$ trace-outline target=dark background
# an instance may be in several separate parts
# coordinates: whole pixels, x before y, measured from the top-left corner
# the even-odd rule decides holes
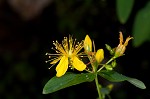
[[[119,35],[119,31],[122,31],[125,38],[132,35],[131,31],[135,14],[139,9],[143,8],[147,1],[135,0],[134,8],[126,24],[122,25],[118,20],[116,13],[116,6],[114,0],[86,0],[75,0],[77,1],[69,0],[46,0],[42,2],[42,0],[0,0],[0,99],[84,99],[94,99],[98,96],[94,82],[90,83],[84,83],[61,90],[57,92],[51,94],[43,95],[42,92],[43,88],[47,81],[55,75],[55,67],[49,70],[50,65],[44,62],[49,58],[44,54],[47,52],[51,52],[52,41],[58,40],[60,43],[64,36],[68,36],[70,34],[79,41],[83,39],[87,33],[95,43],[97,49],[104,48],[105,52],[105,60],[110,58],[109,52],[105,48],[106,43],[114,47],[118,46],[119,41],[118,39]],[[150,83],[149,76],[150,54],[149,49],[150,43],[148,42],[143,43],[140,47],[132,47],[132,39],[128,46],[124,56],[117,59],[118,66],[114,70],[127,76],[136,78],[144,82],[148,89],[143,90],[136,87],[127,82],[114,83],[114,88],[111,93],[112,99],[149,99],[150,95]],[[101,78],[98,80],[104,85],[111,83]]]

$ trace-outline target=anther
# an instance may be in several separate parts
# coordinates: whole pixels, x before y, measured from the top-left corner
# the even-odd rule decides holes
[[[48,61],[44,61],[47,63],[51,61],[52,60],[46,60]]]
[[[49,53],[44,54],[47,55],[49,55]]]

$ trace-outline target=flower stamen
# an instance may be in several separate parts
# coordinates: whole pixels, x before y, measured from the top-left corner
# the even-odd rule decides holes
[[[59,77],[63,75],[64,75],[68,68],[69,67],[77,69],[78,71],[82,71],[86,69],[86,65],[84,64],[80,58],[80,57],[84,57],[85,54],[83,52],[79,53],[84,46],[84,42],[83,41],[79,42],[76,43],[76,39],[73,39],[72,36],[69,35],[69,39],[66,37],[64,37],[64,41],[63,39],[62,44],[58,43],[57,39],[54,43],[54,40],[53,43],[55,46],[56,47],[51,49],[55,50],[56,54],[47,53],[45,54],[50,56],[48,57],[52,59],[49,60],[45,62],[50,62],[50,64],[54,64],[52,66],[56,64],[58,62],[59,62],[57,66],[56,67],[56,72],[57,72],[56,76]]]

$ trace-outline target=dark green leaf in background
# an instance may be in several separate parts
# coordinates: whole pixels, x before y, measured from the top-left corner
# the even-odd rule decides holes
[[[133,33],[132,31],[134,39],[133,41],[133,45],[136,47],[140,46],[142,44],[146,41],[150,40],[150,2],[148,2],[145,7],[138,12],[135,18],[133,26]]]
[[[125,24],[129,17],[132,10],[134,4],[134,0],[116,0],[116,5],[117,15],[119,19],[119,21],[123,24]]]
[[[66,73],[64,76],[60,77],[56,77],[56,76],[52,78],[48,81],[44,87],[43,92],[43,94],[46,94],[54,92],[67,87],[79,84],[85,82],[89,82],[94,80],[95,76],[95,74],[91,73],[73,74],[75,73]]]
[[[135,86],[141,89],[146,89],[146,87],[143,82],[137,79],[128,77],[118,73],[114,71],[102,70],[99,72],[98,73],[99,75],[104,78],[112,82],[116,82],[127,81],[134,85]]]

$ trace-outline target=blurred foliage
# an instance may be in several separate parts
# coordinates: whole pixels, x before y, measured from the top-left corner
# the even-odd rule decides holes
[[[91,97],[95,98],[96,94],[95,85],[82,84],[75,87],[71,87],[55,93],[47,95],[42,95],[42,91],[45,83],[53,76],[55,75],[54,70],[48,71],[49,64],[45,64],[44,61],[48,59],[45,58],[45,53],[50,51],[52,45],[52,41],[57,39],[60,40],[64,36],[68,36],[68,34],[73,34],[79,40],[85,36],[85,34],[89,34],[95,41],[100,49],[105,44],[114,45],[118,44],[118,31],[122,31],[126,35],[133,35],[135,39],[133,41],[133,45],[138,48],[133,48],[132,45],[129,45],[126,55],[120,61],[120,63],[116,64],[120,66],[116,67],[121,70],[125,74],[135,76],[135,78],[138,78],[143,81],[146,85],[148,90],[142,91],[125,83],[123,86],[115,84],[114,88],[111,94],[115,99],[126,99],[132,96],[135,99],[146,99],[150,98],[149,81],[146,76],[149,75],[149,63],[150,55],[148,45],[149,47],[149,34],[150,36],[149,23],[149,13],[150,9],[149,4],[149,0],[134,0],[134,4],[130,4],[130,6],[126,7],[128,10],[121,8],[127,12],[125,13],[120,13],[122,18],[119,18],[117,9],[121,9],[116,7],[117,0],[64,0],[0,0],[0,99],[47,99],[47,98],[54,99],[62,99],[62,97],[65,99],[78,99],[84,98],[91,99]],[[119,0],[123,2],[133,3],[128,0]],[[109,83],[102,79],[99,80],[104,83]],[[124,18],[124,24],[119,20]],[[84,94],[81,95],[77,92],[81,92]],[[105,57],[108,58],[106,51]],[[126,4],[121,7],[127,6]],[[83,93],[86,89],[87,91]]]
[[[133,45],[136,47],[138,47],[147,41],[149,41],[150,39],[150,3],[148,0],[146,5],[145,3],[145,6],[137,11],[136,15],[135,16],[134,23],[133,21],[132,33],[135,40],[133,41]],[[117,5],[116,3],[117,8],[116,6],[117,13],[119,20],[122,24],[125,24],[126,23],[128,19],[131,14],[132,10],[134,6],[134,0],[116,0]]]
[[[132,11],[133,6],[134,4],[134,0],[116,0],[116,8],[119,21],[123,24],[126,23],[126,22],[128,19]]]
[[[139,46],[143,44],[144,42],[149,41],[150,41],[150,2],[148,2],[145,6],[145,7],[138,11],[138,13],[136,15],[133,26],[133,35],[135,39],[133,43],[134,46]]]

